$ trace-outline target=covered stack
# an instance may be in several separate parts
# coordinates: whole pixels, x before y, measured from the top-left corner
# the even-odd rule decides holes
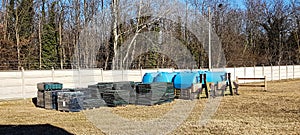
[[[83,92],[84,95],[83,100],[83,108],[84,110],[89,109],[102,107],[107,105],[106,104],[102,97],[102,93],[104,93],[100,90],[95,88],[77,88],[75,89],[74,90],[74,91],[79,92]]]
[[[98,90],[99,94],[100,92],[101,98],[103,98],[103,94],[105,90],[112,90],[113,88],[113,82],[100,82],[94,85],[88,85],[88,88],[96,90]]]
[[[57,108],[57,104],[56,100],[57,96],[57,91],[58,91],[62,90],[63,86],[63,84],[62,83],[54,82],[40,82],[42,83],[38,83],[37,86],[38,91],[37,92],[37,106],[48,109],[55,109]]]
[[[51,91],[45,91],[44,94],[45,109],[53,109],[57,110],[57,92],[62,91],[60,90],[53,90]]]
[[[106,90],[103,95],[103,98],[108,106],[120,106],[129,104],[130,91],[128,90]]]
[[[64,91],[61,91],[57,92],[57,101],[58,105],[57,106],[58,110],[62,111],[77,112],[78,112],[83,109],[83,105],[84,93],[82,92],[76,91],[78,92]]]
[[[105,90],[103,94],[103,98],[107,105],[109,106],[113,106],[126,105],[130,103],[135,103],[135,93],[134,91],[135,83],[130,81],[126,81],[122,82],[114,82],[111,90]]]
[[[160,83],[142,84],[137,85],[136,90],[136,95],[137,99],[136,100],[136,104],[141,105],[149,105],[160,104],[165,102],[169,102],[174,100],[174,90],[173,85],[172,83],[162,82],[158,82]]]

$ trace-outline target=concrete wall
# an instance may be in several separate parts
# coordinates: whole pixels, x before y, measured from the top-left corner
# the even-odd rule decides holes
[[[12,71],[0,72],[0,99],[7,99],[30,98],[35,97],[37,91],[36,84],[40,82],[48,82],[53,81],[63,83],[64,88],[85,87],[92,84],[96,84],[98,82],[127,81],[133,81],[140,82],[144,74],[148,72],[167,71],[182,71],[184,70],[164,69],[158,69],[148,70],[144,69],[140,70],[123,70],[105,71],[101,69],[77,69],[75,70],[30,70]],[[278,66],[256,67],[243,67],[233,68],[217,69],[213,69],[213,71],[222,70],[232,73],[232,79],[235,80],[236,76],[241,77],[262,77],[267,76],[267,80],[276,80],[287,79],[300,78],[300,65],[296,65],[294,66]]]

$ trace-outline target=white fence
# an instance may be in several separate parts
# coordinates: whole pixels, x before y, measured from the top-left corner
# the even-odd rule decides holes
[[[88,85],[95,84],[98,82],[127,81],[136,81],[140,82],[145,72],[170,71],[178,71],[180,70],[166,69],[159,69],[147,70],[143,69],[139,70],[123,70],[105,71],[101,69],[88,69],[66,70],[56,70],[28,70],[0,72],[0,99],[7,99],[30,98],[35,97],[37,91],[36,84],[40,82],[51,82],[49,81],[59,82],[63,83],[64,88],[87,87]],[[228,68],[224,69],[228,72],[232,73],[232,79],[234,80],[236,76],[241,77],[260,77],[267,76],[267,80],[274,80],[289,79],[300,78],[300,65],[293,65],[291,66],[279,66],[257,67],[248,67]],[[216,70],[225,70],[223,69],[213,69]]]

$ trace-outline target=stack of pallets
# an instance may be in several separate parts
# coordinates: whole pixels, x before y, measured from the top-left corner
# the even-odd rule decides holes
[[[110,106],[121,106],[129,104],[130,91],[126,90],[106,90],[103,95],[103,98],[107,105]]]
[[[102,97],[101,98],[101,94],[98,89],[90,88],[77,88],[73,89],[68,89],[68,91],[73,92],[82,92],[83,94],[82,101],[83,99],[82,109],[86,110],[89,109],[97,108],[101,107],[106,106],[106,104]]]
[[[55,109],[57,108],[57,104],[56,100],[57,96],[57,91],[58,91],[62,90],[63,86],[63,84],[62,83],[54,82],[41,82],[43,83],[38,83],[37,86],[38,91],[37,92],[37,106],[48,109]]]
[[[78,112],[83,109],[83,105],[84,93],[82,92],[76,91],[78,92],[66,91],[59,91],[61,92],[57,92],[57,107],[59,111],[76,112]]]
[[[135,83],[131,81],[125,81],[121,82],[115,82],[111,85],[114,86],[109,90],[104,90],[103,97],[104,100],[108,106],[113,106],[126,105],[130,103],[130,104],[134,104],[135,102],[135,93],[134,89],[135,87]]]
[[[45,105],[45,109],[52,109],[57,110],[57,92],[62,91],[60,90],[54,90],[50,91],[45,91],[44,94]]]
[[[94,85],[88,85],[88,88],[96,90],[98,90],[99,94],[100,92],[101,98],[103,98],[103,94],[105,90],[112,90],[113,88],[113,83],[111,82],[100,82],[102,83],[98,83]]]
[[[37,93],[37,106],[43,108],[45,107],[44,95],[44,91],[38,90]]]
[[[151,105],[164,103],[173,101],[175,96],[174,93],[173,83],[168,83],[160,82],[160,83],[142,84],[137,85],[136,91],[136,95],[137,99],[136,100],[136,104],[141,105]]]

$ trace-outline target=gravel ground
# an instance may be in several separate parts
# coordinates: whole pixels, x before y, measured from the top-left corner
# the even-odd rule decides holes
[[[296,134],[300,134],[300,80],[288,80],[284,81],[268,82],[268,91],[264,92],[259,88],[241,88],[239,96],[227,96],[222,98],[210,99],[203,99],[191,101],[179,100],[161,105],[149,106],[138,106],[130,105],[123,107],[110,108],[106,107],[74,113],[62,112],[51,110],[47,110],[35,107],[31,99],[10,101],[0,101],[0,134],[81,134],[161,134]]]

